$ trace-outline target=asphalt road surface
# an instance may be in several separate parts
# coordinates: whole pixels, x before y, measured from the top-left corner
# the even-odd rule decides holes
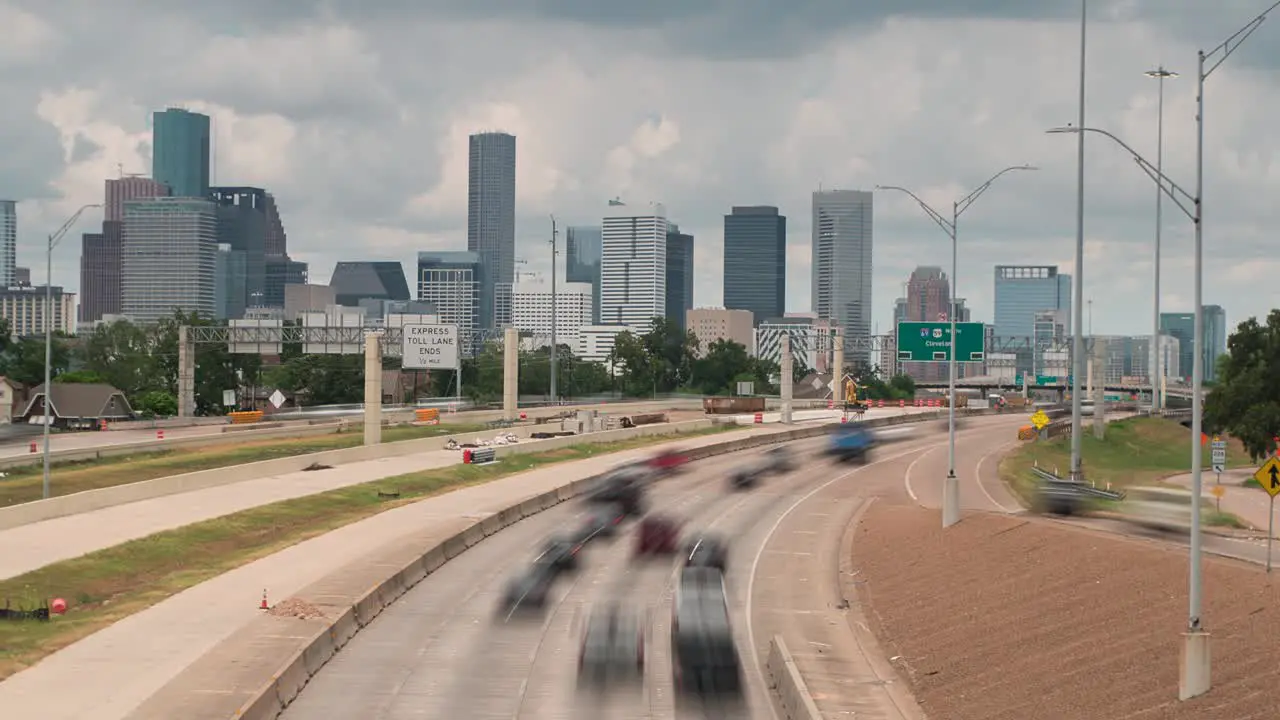
[[[506,619],[496,611],[506,581],[530,562],[543,539],[580,521],[586,507],[576,502],[542,513],[482,542],[420,583],[353,639],[310,683],[282,717],[291,720],[355,717],[385,720],[416,718],[628,718],[734,718],[772,720],[778,716],[761,670],[772,634],[782,631],[825,712],[865,711],[859,717],[910,717],[879,709],[902,701],[879,673],[874,651],[849,626],[835,598],[840,540],[854,511],[870,496],[889,494],[904,502],[911,493],[924,505],[941,496],[941,473],[945,473],[946,435],[935,425],[878,450],[871,464],[843,466],[807,457],[822,446],[820,440],[791,443],[800,468],[740,494],[726,489],[728,471],[753,459],[749,452],[695,463],[686,474],[653,487],[650,511],[685,519],[685,534],[704,528],[730,537],[727,585],[732,620],[746,685],[742,703],[705,703],[676,696],[672,682],[669,642],[672,588],[677,573],[675,559],[639,561],[632,557],[634,534],[629,524],[617,536],[587,546],[580,571],[557,582],[543,616],[532,620]],[[578,689],[576,667],[583,620],[591,606],[615,600],[641,611],[649,622],[644,682],[600,694]],[[960,436],[960,454],[969,480],[962,482],[962,503],[968,508],[998,509],[998,488],[977,480],[995,472],[994,451],[1010,441],[1021,418],[972,418]]]

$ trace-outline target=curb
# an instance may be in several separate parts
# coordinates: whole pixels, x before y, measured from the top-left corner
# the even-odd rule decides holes
[[[275,720],[294,700],[313,676],[363,628],[375,620],[383,610],[433,572],[468,549],[509,526],[581,495],[590,487],[597,475],[572,481],[563,486],[514,504],[466,528],[436,545],[373,586],[348,607],[339,609],[337,618],[317,630],[285,663],[242,704],[233,717],[243,720]],[[841,423],[833,423],[765,434],[692,448],[687,453],[691,461],[795,440],[818,437],[831,433]],[[880,427],[936,420],[941,413],[920,413],[868,420],[858,424],[867,427]],[[965,414],[979,415],[988,413],[977,411]],[[821,715],[799,716],[818,719]]]
[[[802,676],[781,635],[775,635],[770,642],[770,647],[766,662],[766,671],[773,687],[780,700],[783,713],[788,720],[822,720],[822,715],[805,684]]]

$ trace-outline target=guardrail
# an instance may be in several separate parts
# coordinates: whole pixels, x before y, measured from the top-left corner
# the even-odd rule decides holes
[[[766,671],[773,687],[779,698],[785,717],[789,720],[822,720],[823,717],[782,637],[776,634],[770,641],[770,648],[766,661]]]
[[[1035,495],[1033,499],[1033,511],[1066,516],[1081,514],[1099,501],[1117,501],[1125,499],[1125,492],[1099,488],[1090,483],[1076,481],[1061,477],[1035,465],[1031,471],[1035,486]]]

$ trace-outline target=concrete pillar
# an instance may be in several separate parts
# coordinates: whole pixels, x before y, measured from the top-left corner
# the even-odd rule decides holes
[[[1106,352],[1106,346],[1105,341],[1095,341],[1090,366],[1093,388],[1091,396],[1094,405],[1093,424],[1094,437],[1099,440],[1104,439],[1106,426],[1105,414],[1105,377],[1104,360]]]
[[[1180,656],[1179,701],[1185,701],[1207,693],[1211,688],[1210,633],[1203,631],[1192,631],[1183,634],[1184,641]]]
[[[840,403],[844,402],[844,385],[843,381],[844,371],[844,354],[843,337],[839,329],[837,329],[834,339],[832,370],[833,377],[831,384],[834,399],[836,403]],[[889,378],[882,378],[887,381]]]
[[[381,443],[382,415],[382,369],[381,334],[376,332],[365,332],[364,400],[364,445],[375,445]]]
[[[792,423],[793,361],[789,333],[783,333],[781,340],[780,383],[780,391],[782,403],[781,416],[781,422],[788,425]]]
[[[517,329],[513,327],[507,327],[504,332],[503,355],[503,403],[504,419],[512,421],[516,420],[518,416],[518,383],[519,377],[518,362],[519,338]]]
[[[178,417],[195,417],[195,358],[194,345],[190,336],[190,328],[186,326],[180,326],[178,330],[178,358],[177,395]]]

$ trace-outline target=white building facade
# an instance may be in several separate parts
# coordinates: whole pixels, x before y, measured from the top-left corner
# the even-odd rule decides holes
[[[828,371],[834,346],[835,327],[829,320],[799,317],[788,317],[774,321],[761,323],[755,330],[756,357],[780,364],[782,337],[789,336],[794,361],[797,365],[819,373]]]
[[[534,337],[533,347],[549,346],[552,326],[552,295],[550,283],[538,280],[516,282],[512,294],[512,324],[522,331],[532,333]],[[590,283],[571,282],[557,284],[555,295],[555,312],[556,340],[559,345],[570,347],[576,355],[580,347],[581,327],[592,325],[594,313],[593,300],[593,287]]]
[[[665,208],[657,203],[644,206],[629,206],[612,200],[602,221],[601,276],[601,305],[600,322],[604,325],[622,326],[638,333],[648,332],[654,318],[666,316],[666,279],[668,222]]]

